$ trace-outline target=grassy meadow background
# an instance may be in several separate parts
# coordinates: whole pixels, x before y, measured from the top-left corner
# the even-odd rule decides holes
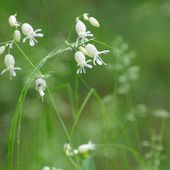
[[[20,47],[29,57],[34,64],[38,63],[48,52],[66,40],[76,17],[85,12],[89,13],[98,19],[102,27],[98,29],[87,26],[95,35],[98,40],[104,42],[110,46],[114,46],[114,41],[117,36],[121,36],[128,45],[130,51],[136,52],[136,56],[132,64],[140,66],[139,78],[131,83],[131,89],[128,94],[121,95],[115,93],[116,89],[115,84],[117,74],[114,69],[115,60],[115,56],[112,51],[107,55],[105,55],[101,58],[109,65],[105,66],[97,66],[91,70],[89,69],[85,75],[77,76],[76,71],[77,68],[74,59],[74,51],[65,52],[57,56],[46,64],[41,71],[44,73],[48,72],[52,72],[52,76],[48,78],[48,83],[54,98],[55,105],[68,129],[69,132],[73,124],[73,115],[80,107],[90,89],[94,89],[81,113],[81,116],[77,126],[71,138],[76,147],[83,143],[87,143],[90,140],[98,146],[96,151],[92,152],[92,156],[97,170],[158,170],[157,168],[147,166],[147,164],[153,164],[152,160],[145,158],[145,154],[149,151],[142,144],[142,140],[150,140],[154,134],[161,134],[163,150],[161,153],[159,170],[168,170],[170,169],[170,149],[169,145],[170,139],[169,131],[170,91],[170,0],[164,0],[86,0],[82,1],[78,0],[0,0],[0,42],[8,40],[13,33],[13,29],[8,25],[8,17],[12,14],[17,13],[18,21],[31,23],[34,28],[41,28],[45,36],[39,42],[36,46],[32,48],[27,44],[20,43]],[[45,165],[53,166],[67,170],[73,170],[74,168],[69,162],[63,151],[63,146],[67,139],[65,138],[63,130],[49,99],[48,93],[47,93],[43,104],[33,84],[31,85],[24,104],[20,140],[20,164],[19,166],[21,170],[40,170]],[[16,47],[12,50],[16,60],[16,65],[22,68],[22,71],[18,72],[16,78],[9,82],[8,73],[0,77],[0,170],[7,170],[7,161],[9,133],[12,120],[20,93],[24,85],[27,76],[32,69]],[[0,70],[4,69],[3,54],[0,58]],[[136,107],[142,106],[144,115],[140,116]],[[76,35],[74,31],[71,37],[71,42],[76,41]],[[141,162],[136,161],[135,153],[139,153]],[[98,45],[98,49],[108,49],[106,46]],[[127,149],[116,145],[126,146],[132,149]],[[127,119],[128,115],[132,115],[131,120]],[[109,144],[115,144],[114,148]],[[155,117],[155,112],[158,113]]]

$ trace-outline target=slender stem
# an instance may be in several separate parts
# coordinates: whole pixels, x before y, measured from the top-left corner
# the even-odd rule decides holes
[[[34,69],[35,67],[35,66],[29,58],[24,52],[18,45],[15,41],[14,43],[19,50],[23,55],[25,58]]]
[[[66,46],[63,48],[55,49],[42,59],[39,63],[33,70],[30,74],[27,79],[27,81],[22,91],[18,101],[17,107],[15,112],[13,121],[11,127],[9,140],[8,151],[8,161],[9,159],[8,169],[11,170],[13,169],[13,154],[14,148],[16,127],[18,129],[17,132],[17,137],[19,138],[21,122],[23,106],[25,98],[26,95],[31,84],[35,77],[35,76],[48,60],[52,59],[54,56],[62,52],[69,50],[68,46]],[[18,124],[18,128],[17,126]],[[19,161],[18,159],[17,161]],[[19,145],[19,142],[18,143]],[[19,149],[18,150],[19,152]]]
[[[99,144],[98,143],[97,148],[110,147],[123,149],[128,151],[132,153],[137,163],[138,162],[140,165],[142,162],[142,155],[141,155],[134,149],[128,146],[120,144],[114,143],[110,143],[106,144]]]
[[[85,106],[91,96],[94,91],[94,89],[91,89],[84,100],[77,114],[76,115],[75,120],[73,126],[71,130],[71,136],[72,134],[73,133],[75,128],[77,125],[78,121]]]
[[[107,44],[97,40],[93,39],[92,41],[96,42],[97,43],[105,46],[111,49],[113,49],[113,47]]]

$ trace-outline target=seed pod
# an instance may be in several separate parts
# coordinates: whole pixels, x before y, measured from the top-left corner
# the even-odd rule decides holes
[[[4,53],[6,47],[5,46],[1,46],[0,49],[0,55]]]

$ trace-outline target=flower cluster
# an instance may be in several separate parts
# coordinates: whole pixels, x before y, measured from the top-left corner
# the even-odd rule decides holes
[[[15,28],[13,35],[13,36],[12,40],[0,43],[1,44],[0,49],[0,55],[2,55],[6,50],[8,48],[6,56],[5,54],[4,62],[6,67],[1,73],[2,76],[5,72],[9,71],[10,75],[10,77],[11,81],[13,76],[14,78],[16,75],[16,70],[21,70],[21,68],[17,67],[15,67],[15,59],[13,55],[11,53],[11,49],[13,48],[13,44],[15,43],[19,43],[21,41],[22,35],[21,37],[21,32],[22,32],[25,37],[23,40],[24,43],[27,40],[29,40],[30,45],[33,46],[37,43],[36,37],[43,37],[43,35],[42,33],[38,33],[42,30],[40,29],[34,30],[30,24],[26,23],[22,24],[21,22],[18,22],[17,18],[17,14],[13,14],[15,15],[11,15],[8,20],[10,26]],[[21,26],[21,31],[19,29]]]
[[[151,167],[155,167],[152,169],[159,169],[160,164],[162,159],[163,158],[161,154],[162,154],[163,149],[164,149],[162,145],[162,139],[161,135],[157,134],[153,134],[150,141],[146,140],[142,142],[143,146],[148,150],[145,154],[146,155],[144,155],[146,159],[145,164],[145,166],[149,166],[145,168],[151,169],[149,168]]]
[[[77,149],[73,149],[69,143],[66,143],[64,146],[64,151],[67,157],[68,156],[73,156],[78,154],[82,154],[82,155],[86,154],[90,151],[97,149],[96,148],[95,144],[93,144],[90,140],[87,144],[83,144],[78,147]]]
[[[117,84],[118,84],[117,88],[117,92],[120,94],[127,94],[129,91],[131,87],[131,82],[138,79],[140,70],[139,66],[135,65],[133,65],[132,61],[136,55],[133,51],[129,51],[129,48],[127,43],[125,43],[121,37],[117,37],[114,42],[113,45],[113,53],[115,57],[115,64],[113,65],[113,69],[116,71],[117,75]]]
[[[106,64],[100,57],[101,54],[106,54],[110,51],[108,50],[98,51],[95,45],[88,43],[89,41],[88,37],[93,37],[93,35],[89,30],[88,32],[86,26],[83,21],[80,20],[80,17],[78,17],[77,16],[76,21],[75,29],[78,36],[76,43],[76,51],[74,56],[76,61],[77,65],[79,68],[77,71],[77,74],[86,73],[86,71],[85,67],[90,68],[90,69],[94,67],[92,65],[88,64],[93,60],[93,65],[96,65],[96,62],[98,65],[102,65],[102,64],[106,65]],[[92,26],[99,27],[100,27],[100,25],[98,21],[93,17],[89,17],[89,14],[85,13],[83,16],[83,18],[84,20],[89,22]],[[86,60],[86,58],[85,56],[92,58],[92,60]]]

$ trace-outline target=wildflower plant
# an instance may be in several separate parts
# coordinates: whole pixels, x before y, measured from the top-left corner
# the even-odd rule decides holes
[[[89,22],[93,27],[99,28],[100,26],[99,22],[94,17],[90,17],[89,14],[84,14],[78,17],[76,17],[74,27],[77,34],[77,38],[75,42],[71,43],[70,38],[71,32],[68,39],[59,47],[55,48],[50,52],[35,65],[32,62],[29,58],[21,48],[19,44],[22,42],[24,43],[28,41],[31,47],[35,46],[38,42],[37,38],[45,36],[41,33],[42,29],[34,29],[31,24],[26,22],[22,23],[18,19],[17,13],[9,17],[8,21],[10,26],[15,29],[11,40],[1,43],[0,50],[0,55],[2,55],[6,52],[7,53],[5,56],[4,61],[6,68],[1,72],[1,76],[2,75],[9,70],[10,75],[10,79],[16,76],[16,71],[22,68],[15,66],[15,60],[12,49],[15,47],[17,47],[28,63],[32,68],[32,70],[27,77],[26,82],[21,92],[16,109],[11,127],[10,134],[8,149],[8,159],[9,157],[8,169],[12,170],[14,166],[13,164],[13,160],[15,145],[15,137],[17,133],[17,154],[16,158],[17,162],[16,166],[19,168],[19,155],[20,133],[22,117],[24,101],[27,94],[32,84],[34,84],[36,90],[39,94],[43,101],[45,101],[45,94],[48,93],[48,95],[61,124],[66,137],[69,143],[64,145],[64,150],[67,157],[71,157],[69,159],[72,164],[76,169],[80,169],[81,165],[80,165],[78,160],[74,158],[71,158],[75,155],[87,155],[91,150],[95,150],[96,148],[94,144],[90,142],[87,144],[80,145],[77,149],[72,149],[70,144],[72,143],[70,135],[67,129],[61,116],[58,112],[54,103],[54,100],[52,95],[45,75],[41,72],[41,68],[46,64],[46,62],[52,59],[57,55],[67,51],[74,51],[74,58],[76,62],[78,67],[77,74],[86,73],[86,68],[92,69],[96,64],[101,65],[106,65],[106,63],[101,59],[100,55],[106,54],[110,51],[108,50],[99,51],[93,43],[95,42],[95,38],[93,34],[88,30],[84,22]],[[54,170],[57,168],[46,166],[42,170]],[[73,131],[77,121],[77,117],[73,126]],[[22,71],[26,71],[23,67]],[[99,44],[103,44],[102,43],[98,41]],[[18,54],[17,57],[21,57]],[[90,95],[92,92],[90,90]]]
[[[112,67],[115,71],[116,76],[117,88],[117,93],[122,94],[127,94],[131,88],[131,82],[132,82],[138,79],[140,69],[138,65],[133,65],[132,61],[136,56],[136,55],[133,51],[129,51],[129,49],[128,44],[124,42],[124,40],[120,37],[118,37],[114,40],[113,45],[113,54],[115,58],[115,62]]]
[[[157,134],[153,134],[150,141],[144,140],[142,143],[144,148],[147,150],[144,156],[145,156],[145,161],[146,161],[144,166],[146,169],[157,170],[158,170],[161,162],[163,158],[162,152],[164,148],[163,149],[162,143],[162,139],[161,135]]]
[[[10,75],[10,80],[12,80],[12,78],[16,76],[16,70],[21,70],[21,68],[19,67],[15,67],[15,59],[13,55],[12,56],[11,51],[13,47],[13,45],[20,42],[22,37],[21,35],[21,31],[26,37],[23,40],[24,43],[28,38],[30,41],[30,45],[33,46],[34,46],[37,41],[35,38],[36,37],[43,37],[43,34],[41,33],[37,33],[42,30],[40,29],[34,31],[31,25],[27,23],[22,24],[22,23],[17,20],[17,14],[13,14],[15,15],[11,15],[8,20],[10,26],[14,28],[14,31],[13,35],[12,40],[7,41],[5,42],[1,42],[0,45],[0,55],[2,55],[7,49],[7,53],[5,56],[4,61],[6,68],[1,73],[2,76],[5,72],[9,71]],[[18,29],[21,27],[21,30]]]
[[[115,148],[124,150],[127,158],[127,152],[131,153],[135,161],[141,165],[139,159],[143,159],[139,152],[132,148],[128,142],[127,146],[121,137],[124,135],[125,127],[127,124],[120,129],[120,134],[117,134],[113,117],[106,118],[105,115],[114,116],[109,113],[112,113],[109,108],[114,107],[113,115],[119,109],[115,103],[116,98],[117,97],[111,94],[108,98],[112,106],[107,108],[104,101],[107,97],[104,99],[99,96],[95,89],[89,87],[88,83],[84,81],[83,76],[88,72],[87,69],[91,69],[98,66],[106,66],[107,62],[103,59],[102,55],[107,55],[112,49],[115,59],[114,64],[112,64],[116,77],[117,84],[116,89],[116,93],[123,94],[127,94],[131,88],[131,82],[138,79],[140,67],[132,63],[135,56],[134,52],[129,51],[128,44],[123,41],[123,39],[119,38],[114,41],[113,48],[106,44],[97,40],[94,35],[86,25],[87,23],[97,29],[102,26],[97,19],[85,12],[83,15],[76,17],[71,31],[68,38],[61,45],[56,47],[34,65],[30,58],[25,53],[20,46],[21,42],[25,43],[28,41],[30,48],[34,47],[38,43],[38,39],[44,36],[41,29],[34,29],[31,24],[26,22],[22,23],[19,21],[16,14],[10,16],[8,20],[10,26],[15,29],[11,40],[0,43],[0,55],[4,54],[4,63],[6,68],[1,71],[1,76],[8,71],[10,74],[10,79],[16,76],[16,71],[26,72],[25,68],[21,68],[15,63],[16,61],[14,56],[20,57],[22,55],[24,58],[32,68],[32,69],[27,76],[24,86],[19,97],[16,109],[13,118],[9,136],[8,153],[8,170],[13,170],[15,166],[17,170],[20,168],[20,137],[24,104],[28,93],[32,84],[34,87],[34,93],[37,93],[44,103],[52,106],[56,114],[66,139],[66,144],[61,143],[59,148],[63,148],[64,144],[64,152],[63,154],[73,168],[68,168],[66,169],[85,170],[95,170],[97,169],[94,162],[93,157],[102,147],[109,147],[115,149]],[[64,52],[68,52],[72,59],[78,67],[75,74],[85,74],[81,76],[81,81],[86,88],[91,88],[80,106],[75,102],[71,103],[73,115],[72,116],[71,129],[68,129],[65,124],[64,119],[58,111],[56,104],[57,100],[54,99],[51,89],[52,84],[47,80],[48,75],[42,72],[42,68],[49,62]],[[111,141],[111,143],[107,143],[102,145],[91,142],[85,143],[74,148],[76,139],[74,135],[81,114],[89,99],[93,95],[97,100],[101,108],[102,115],[101,122],[103,123],[102,128],[98,130],[103,136],[103,141]],[[163,148],[160,138],[156,136],[151,139],[151,142],[145,141],[144,144],[149,150],[146,157],[155,169],[152,170],[158,170],[160,165],[161,155]],[[137,116],[141,117],[145,117],[149,109],[144,105],[136,105],[130,110],[133,114],[127,114],[127,122],[136,121]],[[70,87],[68,84],[69,98],[73,96],[74,100],[78,101],[78,87],[79,75],[76,78],[75,93],[70,95]],[[152,114],[158,117],[169,118],[169,112],[159,110]],[[41,164],[41,170],[62,170],[55,167],[53,163],[44,165],[44,168]],[[112,161],[113,156],[106,151],[104,154],[104,158],[108,158]],[[14,46],[19,49],[21,55],[17,55],[13,54],[13,50]],[[106,134],[102,131],[109,127],[109,139],[107,139]],[[76,34],[76,37],[72,43],[71,37],[73,30]],[[111,124],[103,125],[107,119],[107,122],[111,121]],[[102,159],[102,164],[107,164],[106,161]],[[118,138],[113,142],[115,136]],[[100,43],[100,47],[96,46]],[[51,78],[52,74],[48,77]],[[102,44],[105,47],[101,47]],[[112,101],[112,100],[114,100],[114,105]],[[140,116],[136,114],[137,112]]]

